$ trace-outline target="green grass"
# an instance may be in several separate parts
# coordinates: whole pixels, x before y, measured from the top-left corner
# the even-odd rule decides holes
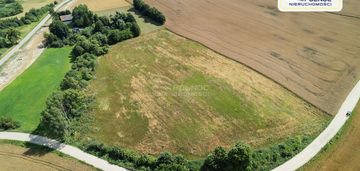
[[[293,94],[270,80],[243,66],[213,52],[200,44],[180,37],[164,29],[160,29],[131,40],[123,42],[111,47],[108,54],[99,58],[95,79],[91,81],[89,92],[96,97],[97,104],[93,113],[95,119],[91,130],[85,137],[93,138],[108,144],[134,148],[142,152],[151,153],[156,153],[166,150],[195,158],[206,154],[217,146],[229,146],[239,141],[245,142],[257,147],[263,147],[297,135],[317,135],[329,121],[330,117],[298,98]],[[221,76],[227,72],[226,68],[233,68],[228,76]],[[254,84],[255,79],[259,84]]]
[[[64,48],[56,49],[46,49],[30,68],[29,68],[8,86],[0,92],[0,116],[10,117],[22,124],[19,130],[29,132],[34,130],[40,122],[40,113],[44,108],[47,97],[59,87],[59,85],[65,74],[70,69],[70,61],[69,56],[71,49],[69,46]]]

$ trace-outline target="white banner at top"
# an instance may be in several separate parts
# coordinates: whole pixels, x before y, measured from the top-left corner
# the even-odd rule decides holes
[[[343,0],[278,0],[278,7],[280,11],[287,12],[320,12],[324,11],[333,12],[340,12],[343,6]]]

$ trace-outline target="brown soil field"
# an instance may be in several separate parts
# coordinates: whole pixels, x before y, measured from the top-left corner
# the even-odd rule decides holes
[[[125,0],[74,0],[76,1],[73,6],[73,7],[77,6],[81,4],[86,4],[90,10],[97,12],[102,11],[106,11],[114,9],[117,9],[123,7],[131,5]]]
[[[350,119],[343,129],[339,138],[335,142],[335,144],[331,145],[316,158],[316,160],[312,161],[307,165],[300,170],[309,171],[338,171],[342,170],[351,171],[356,171],[360,170],[360,148],[359,150],[360,142],[360,103],[357,107],[351,116],[354,117]]]
[[[339,13],[282,13],[277,10],[277,0],[271,0],[180,0],[144,0],[163,11],[167,18],[166,27],[179,34],[199,42],[224,55],[242,63],[272,79],[306,100],[330,114],[335,114],[348,93],[360,77],[360,6],[358,0],[345,0],[343,12]]]
[[[9,144],[0,143],[0,170],[7,170],[18,171],[22,170],[33,171],[59,171],[70,170],[74,171],[95,170],[95,169],[80,162],[75,160],[68,157],[61,157],[56,154],[43,151],[39,149],[26,148],[15,145]]]

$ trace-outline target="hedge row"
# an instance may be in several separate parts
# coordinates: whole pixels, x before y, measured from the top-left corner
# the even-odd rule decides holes
[[[31,9],[27,12],[25,14],[25,16],[24,16],[19,19],[17,17],[1,20],[0,21],[0,29],[7,29],[13,27],[18,27],[24,25],[30,24],[30,23],[39,21],[43,15],[50,11],[53,11],[54,4],[49,4],[45,6],[40,8],[41,9]]]
[[[23,12],[23,8],[21,4],[20,3],[15,1],[16,0],[0,0],[0,18],[12,16],[20,13]]]
[[[164,15],[157,9],[155,7],[151,7],[142,0],[133,0],[133,4],[135,9],[143,15],[162,25],[163,24],[165,23],[166,19]]]

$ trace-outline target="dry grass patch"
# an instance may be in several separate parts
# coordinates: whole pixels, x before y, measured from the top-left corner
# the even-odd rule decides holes
[[[90,10],[94,11],[95,12],[105,11],[110,10],[117,9],[123,7],[124,7],[131,5],[125,0],[76,0],[73,7],[77,6],[81,4],[86,4]]]
[[[163,29],[149,33],[138,38],[114,45],[106,56],[99,58],[96,77],[91,83],[89,92],[93,93],[97,99],[97,107],[93,113],[95,117],[94,130],[87,135],[107,143],[134,148],[143,152],[156,153],[166,150],[191,156],[203,156],[217,146],[229,146],[239,141],[243,141],[257,147],[261,147],[296,135],[316,135],[324,128],[330,117],[275,83],[252,70],[222,56],[197,43],[181,37]]]

